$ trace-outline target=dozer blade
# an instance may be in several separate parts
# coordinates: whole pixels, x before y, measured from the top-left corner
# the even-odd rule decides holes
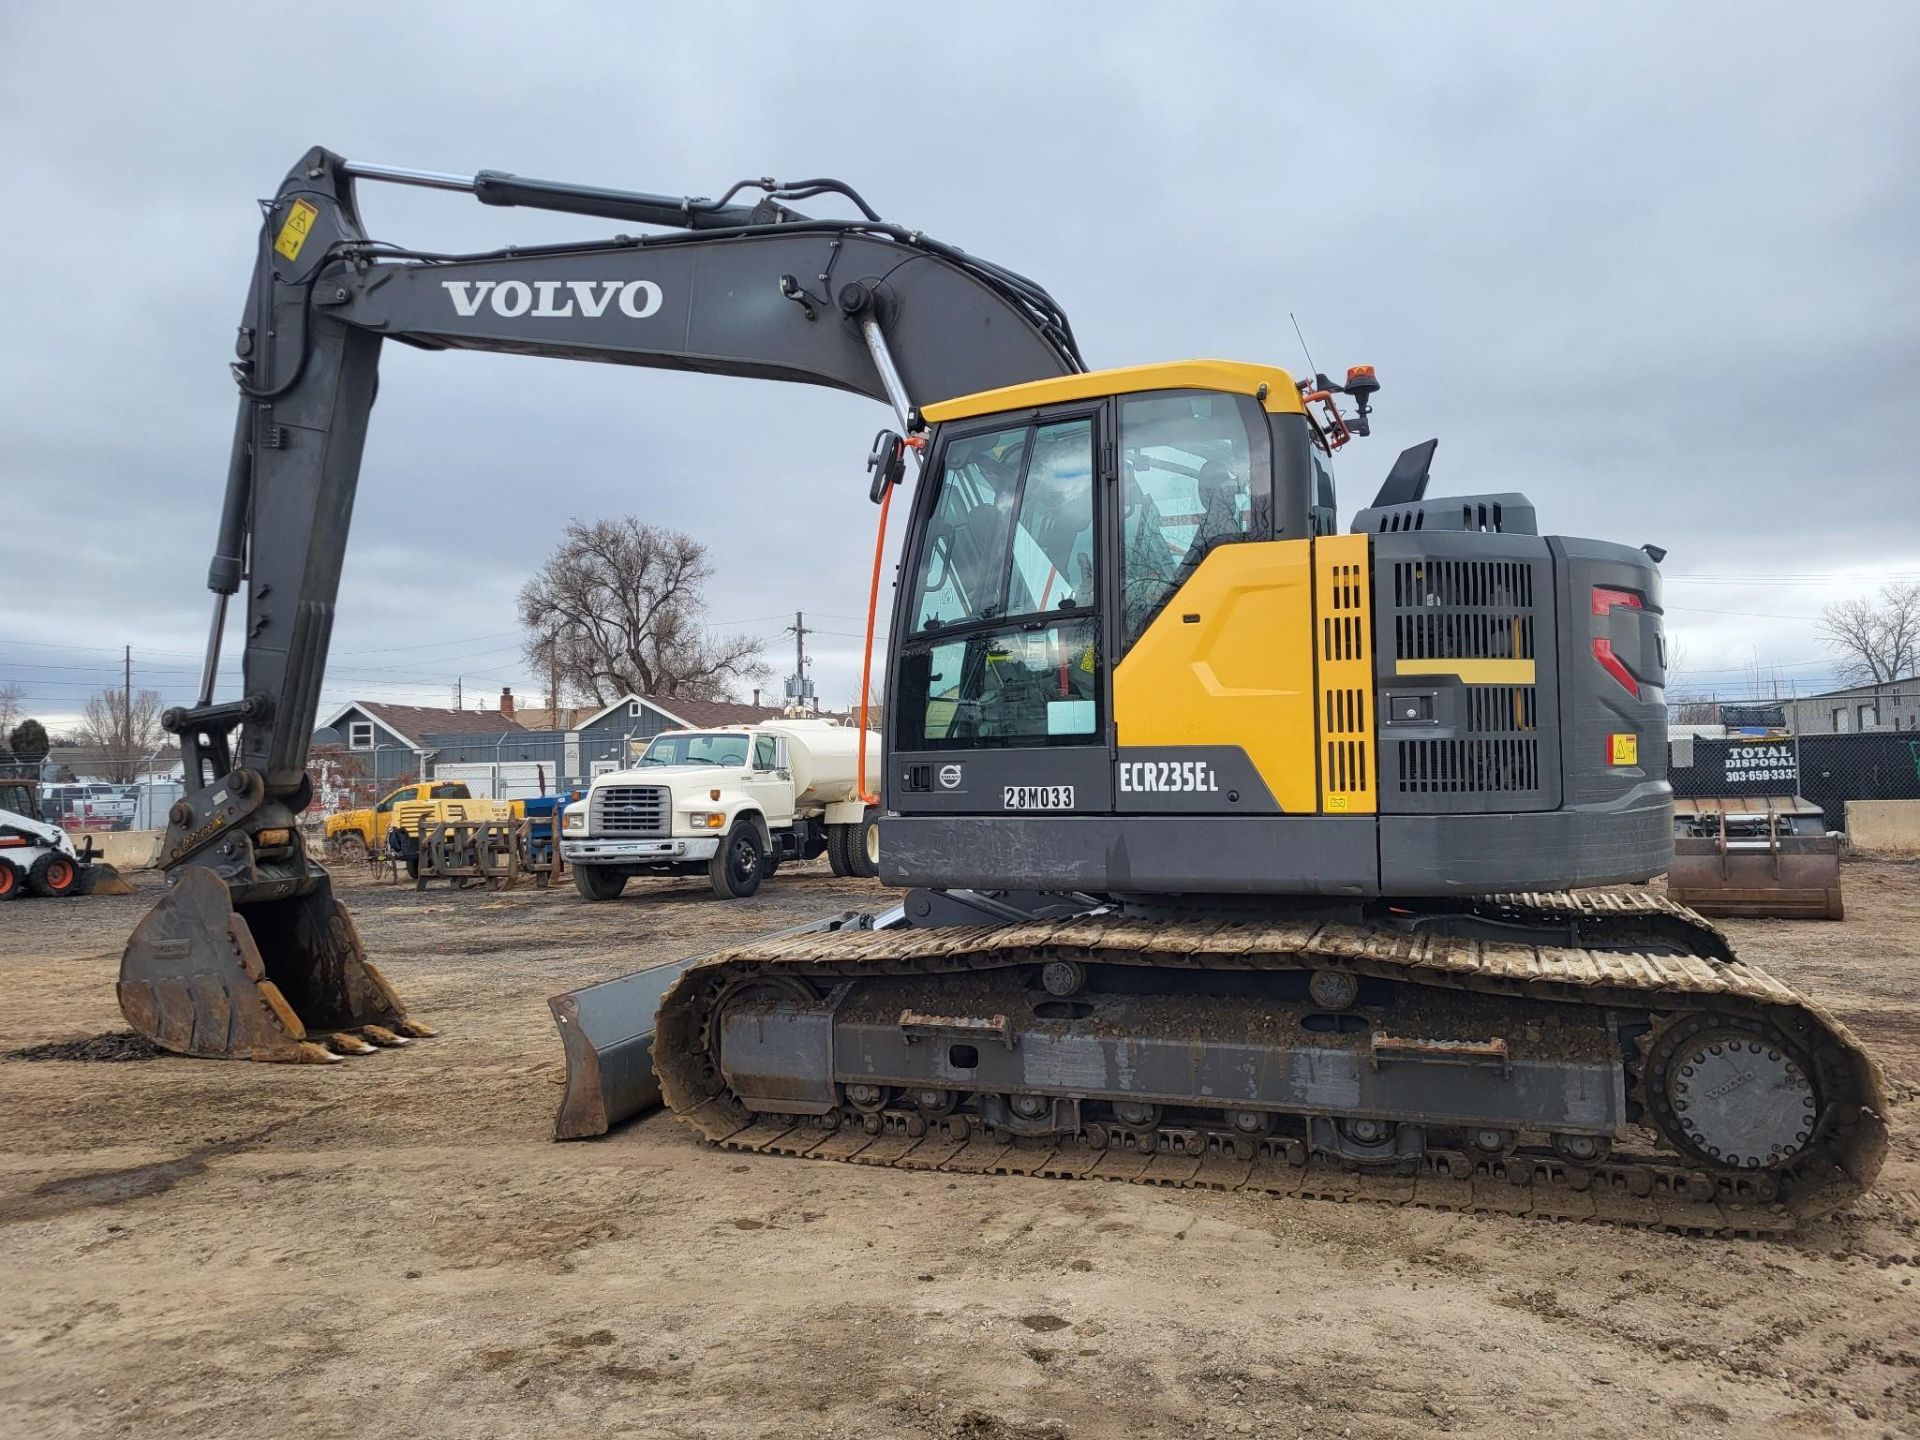
[[[228,886],[208,869],[190,865],[177,873],[176,883],[136,928],[123,955],[118,991],[121,1009],[133,1028],[164,1048],[191,1056],[279,1062],[331,1062],[339,1058],[327,1045],[355,1053],[433,1031],[407,1019],[403,1004],[364,952],[351,919],[324,877],[306,895],[234,906]]]
[[[1706,916],[1841,920],[1843,916],[1838,839],[1825,836],[1780,836],[1771,848],[1722,848],[1716,838],[1677,837],[1668,874],[1668,898]]]
[[[555,1120],[555,1140],[595,1138],[630,1117],[660,1107],[663,1098],[652,1061],[655,1016],[663,996],[685,972],[709,957],[693,955],[550,998],[549,1005],[562,1039],[566,1065],[565,1089]],[[803,935],[866,927],[871,918],[850,911],[814,920],[760,937],[763,942]]]
[[[81,892],[86,895],[128,895],[136,893],[135,887],[123,877],[115,866],[104,861],[83,866],[81,873]]]
[[[590,1138],[605,1134],[614,1124],[661,1105],[660,1088],[652,1066],[653,1019],[662,995],[699,957],[672,962],[551,998],[549,1005],[561,1036],[566,1063],[565,1089],[555,1121],[556,1140]]]

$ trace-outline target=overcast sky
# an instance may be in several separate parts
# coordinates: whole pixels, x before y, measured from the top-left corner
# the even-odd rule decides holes
[[[264,196],[314,142],[361,160],[466,173],[485,168],[623,188],[714,195],[740,176],[840,176],[888,216],[1034,276],[1063,303],[1094,366],[1203,355],[1302,365],[1287,313],[1297,311],[1320,369],[1372,362],[1383,380],[1374,437],[1341,454],[1344,522],[1406,444],[1440,435],[1435,492],[1526,490],[1549,530],[1665,545],[1668,597],[1690,687],[1744,693],[1756,661],[1805,693],[1831,678],[1813,622],[1823,604],[1920,571],[1920,272],[1920,9],[1910,6],[1341,7],[1164,5],[852,6],[334,5],[283,27],[271,7],[0,5],[0,576],[0,671],[56,729],[134,653],[135,683],[190,701],[211,600],[204,586],[234,410],[228,369]],[[824,701],[854,699],[873,519],[861,463],[881,407],[809,387],[390,347],[366,454],[325,695],[440,704],[542,690],[519,659],[514,594],[570,518],[626,514],[693,532],[712,550],[711,621],[767,636],[776,676],[791,669],[790,613],[803,608],[823,629],[810,648]],[[485,208],[462,196],[364,186],[361,207],[374,237],[443,250],[604,235],[613,223]]]

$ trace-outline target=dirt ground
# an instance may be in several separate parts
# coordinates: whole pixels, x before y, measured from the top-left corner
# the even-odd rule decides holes
[[[344,884],[371,953],[439,1038],[332,1067],[274,1067],[161,1058],[132,1063],[0,1061],[0,1435],[285,1436],[351,1427],[391,1436],[633,1435],[828,1437],[1382,1436],[1913,1435],[1920,1431],[1920,866],[1850,864],[1846,923],[1729,922],[1744,953],[1826,1001],[1874,1048],[1894,1079],[1894,1150],[1876,1190],[1795,1242],[1714,1241],[1590,1226],[1103,1184],[910,1173],[718,1152],[660,1113],[593,1143],[548,1140],[561,1063],[547,996],[748,934],[883,899],[879,889],[800,866],[748,902],[720,903],[691,883],[635,882],[621,903],[591,906],[566,892],[454,893]],[[121,942],[156,893],[145,876],[140,896],[0,905],[0,1051],[121,1030],[112,987]]]

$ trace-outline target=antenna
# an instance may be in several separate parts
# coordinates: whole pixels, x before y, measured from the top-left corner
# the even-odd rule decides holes
[[[1312,360],[1311,355],[1300,326],[1293,312],[1289,310],[1289,318],[1293,325],[1307,361],[1308,372],[1310,376],[1318,374],[1317,368]]]

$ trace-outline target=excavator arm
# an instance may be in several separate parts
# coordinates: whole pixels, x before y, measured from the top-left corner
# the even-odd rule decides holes
[[[839,181],[742,182],[717,201],[584,187],[487,172],[468,177],[354,163],[316,147],[290,171],[264,215],[233,371],[241,393],[209,583],[216,599],[198,703],[166,712],[164,725],[182,741],[186,785],[161,848],[170,892],[136,930],[123,959],[119,997],[129,1021],[166,1048],[197,1055],[317,1061],[424,1032],[366,956],[322,866],[306,852],[296,820],[312,798],[306,771],[382,342],[511,353],[825,385],[890,403],[904,427],[922,403],[1085,369],[1064,313],[1038,284],[880,217]],[[449,256],[371,241],[360,218],[355,187],[365,180],[467,192],[488,205],[536,208],[668,228],[598,240]],[[240,698],[214,701],[229,599],[245,590]],[[785,203],[838,194],[861,212],[857,219],[810,219]],[[731,203],[742,190],[761,192],[754,205]]]

